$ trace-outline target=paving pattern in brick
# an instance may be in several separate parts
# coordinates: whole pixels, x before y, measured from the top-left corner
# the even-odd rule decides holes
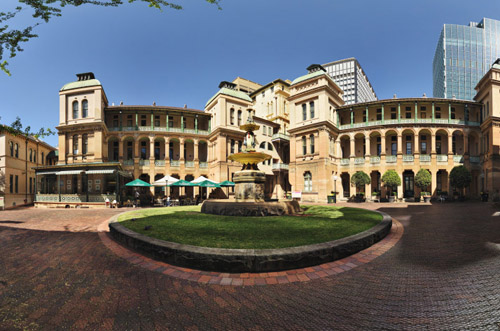
[[[310,329],[362,330],[403,330],[442,329],[499,330],[500,317],[500,216],[494,216],[495,210],[489,204],[473,203],[426,204],[371,204],[355,205],[385,211],[399,221],[404,228],[403,236],[393,247],[373,260],[344,272],[307,281],[258,286],[228,286],[187,280],[162,274],[161,270],[151,271],[149,264],[137,265],[121,257],[104,245],[97,230],[99,224],[121,210],[54,210],[28,209],[0,212],[0,329],[44,329],[49,330],[74,328],[107,330],[170,329],[204,330],[209,329],[253,330]]]

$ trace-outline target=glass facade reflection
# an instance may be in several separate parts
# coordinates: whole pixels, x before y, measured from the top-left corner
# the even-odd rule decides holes
[[[475,95],[475,86],[483,76],[489,69],[495,60],[500,57],[500,21],[485,18],[478,23],[470,22],[468,26],[452,24],[445,24],[439,38],[433,62],[433,96],[439,98],[452,98],[472,100]]]
[[[350,58],[332,62],[322,65],[326,70],[328,74],[344,92],[343,99],[346,104],[351,104],[372,101],[378,100],[373,88],[358,61],[354,58]]]

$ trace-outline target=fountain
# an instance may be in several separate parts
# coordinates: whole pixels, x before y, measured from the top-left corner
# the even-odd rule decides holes
[[[281,201],[267,202],[264,198],[264,193],[266,178],[266,174],[258,169],[258,163],[271,159],[271,155],[265,153],[257,152],[255,148],[256,144],[254,131],[258,130],[260,126],[255,124],[251,109],[248,109],[249,115],[246,123],[240,126],[240,129],[246,132],[243,144],[243,151],[229,156],[228,159],[242,164],[242,169],[234,173],[233,179],[235,183],[235,202],[224,200],[208,200],[203,203],[201,210],[202,213],[236,216],[276,216],[286,214],[295,214],[301,211],[297,201]]]

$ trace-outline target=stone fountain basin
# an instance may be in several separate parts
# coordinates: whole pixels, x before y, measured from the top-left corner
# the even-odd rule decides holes
[[[277,216],[297,214],[301,211],[299,203],[296,201],[278,201],[274,202],[256,201],[249,201],[237,202],[224,199],[226,200],[207,200],[203,202],[201,209],[202,213],[227,216]]]
[[[234,154],[228,156],[228,159],[238,162],[242,164],[257,164],[266,160],[269,160],[271,157],[271,155],[265,153],[255,152],[243,152]]]

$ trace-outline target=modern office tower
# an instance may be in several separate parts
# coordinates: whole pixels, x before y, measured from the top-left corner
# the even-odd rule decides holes
[[[346,104],[374,101],[378,100],[375,92],[367,76],[358,61],[354,58],[349,58],[347,59],[339,60],[322,65],[330,76],[344,92],[343,99]]]
[[[468,100],[472,100],[476,93],[474,89],[476,85],[483,76],[490,68],[493,63],[500,55],[500,21],[484,18],[479,23],[471,22],[467,25],[445,24],[441,32],[435,53],[433,63],[433,96],[439,98],[454,98]]]

